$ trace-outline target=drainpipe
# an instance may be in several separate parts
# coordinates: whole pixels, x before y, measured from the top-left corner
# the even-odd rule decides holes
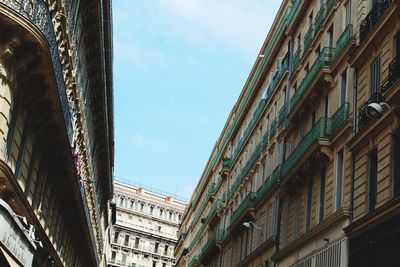
[[[356,135],[357,127],[357,107],[358,89],[358,78],[357,71],[358,70],[354,69],[354,78],[353,97],[353,120],[352,135],[354,136]]]
[[[275,244],[275,253],[277,253],[279,249],[280,236],[281,214],[281,199],[279,198],[277,198],[278,204],[277,203],[278,213],[277,224],[275,236],[276,239]],[[278,267],[278,265],[275,261],[273,266]]]
[[[354,197],[354,189],[355,171],[355,155],[352,151],[351,158],[352,162],[351,167],[352,168],[351,181],[350,199],[349,212],[349,223],[351,224],[353,219],[353,215]]]

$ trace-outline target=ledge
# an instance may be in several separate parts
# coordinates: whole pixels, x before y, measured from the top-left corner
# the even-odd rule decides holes
[[[349,210],[345,208],[341,208],[341,209],[333,213],[327,217],[320,223],[313,227],[307,232],[303,234],[288,245],[273,255],[271,259],[275,262],[280,260],[302,246],[311,239],[334,225],[349,216]]]

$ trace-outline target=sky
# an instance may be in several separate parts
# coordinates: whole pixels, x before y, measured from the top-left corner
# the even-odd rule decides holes
[[[255,61],[281,2],[277,0],[113,0],[114,74],[115,160],[114,177],[138,183],[189,198],[200,178],[214,145],[222,130],[228,116],[240,93]]]

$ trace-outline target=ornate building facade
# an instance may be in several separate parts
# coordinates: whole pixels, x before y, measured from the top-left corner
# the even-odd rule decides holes
[[[0,0],[0,199],[0,266],[106,266],[106,254],[107,239],[105,234],[110,224],[109,205],[113,191],[112,176],[114,151],[113,138],[112,40],[111,31],[111,0]]]
[[[180,237],[175,252],[178,266],[277,266],[281,267],[358,266],[398,266],[397,248],[400,243],[398,228],[400,215],[400,136],[399,132],[400,74],[400,2],[396,0],[368,0],[364,1],[346,0],[284,0],[279,10],[243,89],[212,152],[199,182],[189,203],[180,228]]]
[[[150,267],[170,267],[175,266],[174,249],[177,242],[177,233],[186,205],[185,200],[152,190],[148,190],[141,186],[131,185],[129,182],[117,180],[114,185],[115,192],[114,199],[116,206],[116,222],[111,229],[111,245],[109,250],[108,259],[109,266]]]

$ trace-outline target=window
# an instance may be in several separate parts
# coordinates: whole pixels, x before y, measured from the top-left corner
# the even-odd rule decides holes
[[[114,243],[118,243],[119,232],[115,232],[114,235]]]
[[[394,38],[394,57],[400,57],[400,31],[399,34],[398,32]]]
[[[124,253],[122,255],[122,264],[125,265],[126,263],[127,255],[128,254]]]
[[[305,226],[306,230],[308,230],[310,226],[311,216],[312,200],[313,190],[313,186],[312,179],[308,179],[307,184],[307,198],[306,215],[306,222]]]
[[[325,170],[322,170],[320,182],[320,186],[319,203],[319,216],[318,218],[320,223],[323,220],[324,216],[325,192]]]
[[[331,48],[333,47],[333,37],[334,39],[333,34],[333,27],[334,29],[333,25],[329,28],[328,33],[328,47]]]
[[[340,96],[339,107],[345,103],[346,102],[347,88],[347,68],[341,75],[341,83]]]
[[[300,189],[296,194],[295,212],[294,225],[294,236],[295,238],[299,236],[300,234],[300,229],[301,211],[301,201],[302,195]]]
[[[150,208],[150,214],[153,214],[154,208],[152,205]]]
[[[288,204],[286,201],[283,205],[283,211],[282,215],[283,225],[282,245],[285,246],[287,245],[288,237],[288,229],[289,211]]]
[[[140,206],[140,211],[142,211],[143,213],[144,209],[144,203],[141,203]]]
[[[308,22],[309,30],[312,26],[313,18],[313,12],[311,12],[308,18]]]
[[[296,49],[300,49],[301,47],[301,32],[300,32],[297,38],[297,46],[298,48]]]
[[[112,253],[111,257],[113,261],[115,260],[116,256],[116,251],[112,251]]]
[[[158,241],[157,243],[156,241],[154,251],[156,253],[158,253],[159,245]]]
[[[326,117],[327,119],[329,112],[329,95],[326,95],[324,98],[324,117]]]
[[[136,249],[140,247],[139,246],[140,239],[141,238],[137,237],[135,239],[135,245],[134,246]]]
[[[169,213],[169,219],[172,220],[172,218],[173,212],[171,210]]]
[[[125,235],[124,245],[127,246],[129,245],[129,235]]]
[[[345,5],[344,7],[345,11],[345,27],[351,23],[351,1],[348,1]]]
[[[160,217],[163,217],[163,209],[160,209]]]
[[[157,262],[155,261],[153,261],[152,267],[156,267]]]
[[[343,150],[340,150],[337,154],[337,158],[336,181],[336,185],[335,200],[336,198],[335,205],[335,210],[337,210],[342,207],[342,203],[343,179],[343,173],[344,169],[343,165],[344,163],[343,154]]]
[[[313,111],[311,115],[311,125],[314,126],[316,122],[316,111]]]
[[[371,96],[372,96],[379,92],[380,82],[380,57],[377,57],[371,65]]]
[[[392,169],[393,189],[393,193],[394,197],[396,197],[400,195],[400,131],[399,131],[393,136],[392,145]]]
[[[169,249],[168,245],[165,245],[164,248],[164,255],[168,255],[168,247]]]
[[[371,212],[375,209],[376,202],[377,188],[377,148],[375,148],[370,151],[369,155],[368,170],[368,211]]]

